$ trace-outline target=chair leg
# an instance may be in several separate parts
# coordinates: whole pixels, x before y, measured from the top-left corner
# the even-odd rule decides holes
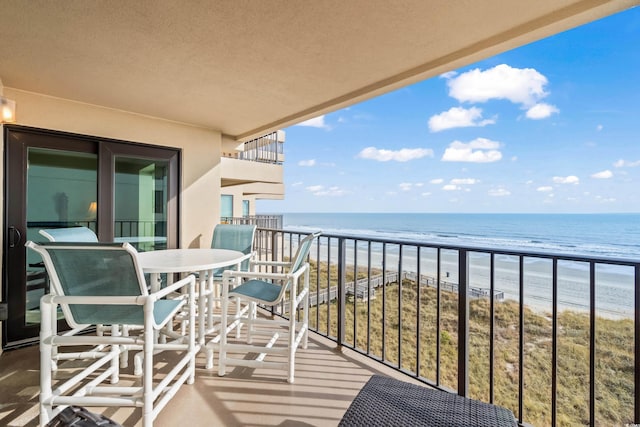
[[[246,340],[248,344],[252,344],[253,340],[253,334],[255,330],[255,321],[257,317],[257,304],[254,302],[250,302],[249,307],[247,321],[247,340]]]
[[[111,351],[112,355],[111,360],[112,373],[111,378],[111,383],[116,384],[119,382],[120,358],[122,354],[120,352],[121,350],[120,345],[114,344],[111,347]],[[120,336],[120,330],[118,325],[111,325],[111,333],[112,337],[116,337]]]
[[[50,315],[50,328],[51,328],[50,332],[51,336],[55,336],[57,333],[57,306],[54,306],[55,309],[51,310]],[[50,358],[51,356],[51,370],[56,371],[58,367],[57,362],[58,350],[57,346],[54,345],[50,347],[51,351]],[[45,317],[45,314],[41,312],[41,316]]]
[[[154,400],[153,393],[153,346],[155,339],[154,334],[151,332],[152,328],[147,327],[147,322],[149,322],[153,315],[153,306],[151,302],[147,302],[144,306],[145,316],[145,321],[143,369],[144,373],[142,378],[143,386],[142,394],[143,404],[142,412],[143,423],[144,427],[153,427],[153,404]]]
[[[305,329],[303,338],[302,343],[303,349],[307,349],[308,345],[309,317],[309,269],[307,269],[304,276],[304,280],[305,294],[303,298],[303,308],[304,312],[303,317],[303,325],[302,325]]]
[[[45,302],[46,296],[42,299],[40,307],[42,317],[41,321],[40,344],[40,391],[39,398],[40,420],[40,426],[43,427],[51,420],[53,409],[50,400],[52,397],[52,373],[55,369],[51,356],[54,351],[55,344],[52,345],[54,330],[52,326],[56,322],[52,322],[52,316],[51,312],[55,312],[56,305],[51,303]]]
[[[296,352],[295,344],[296,336],[295,307],[289,313],[290,320],[289,318],[288,348],[289,352],[288,357],[288,374],[287,383],[294,383],[295,358],[295,350]]]

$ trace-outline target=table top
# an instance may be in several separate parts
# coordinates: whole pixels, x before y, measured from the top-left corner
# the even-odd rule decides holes
[[[138,253],[138,259],[142,268],[145,273],[173,273],[199,271],[209,270],[231,266],[239,263],[245,255],[240,251],[221,249],[197,248],[199,249],[171,249],[143,252]]]

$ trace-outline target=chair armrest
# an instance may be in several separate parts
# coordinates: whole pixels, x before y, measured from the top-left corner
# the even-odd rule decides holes
[[[193,283],[194,287],[194,293],[195,291],[195,277],[192,273],[186,277],[164,288],[150,294],[153,298],[157,300],[162,298],[172,293],[177,291],[186,285]]]
[[[41,298],[42,301],[47,303],[66,304],[75,305],[73,304],[92,305],[144,305],[147,296],[140,295],[126,296],[70,296],[47,294]]]
[[[257,260],[251,262],[252,265],[263,266],[271,266],[286,267],[291,265],[291,262],[283,261],[265,261]]]
[[[262,279],[281,280],[293,279],[297,279],[305,270],[309,268],[309,264],[305,263],[303,266],[294,272],[288,273],[257,272],[253,271],[245,271],[225,270],[223,273],[223,279],[228,278]]]

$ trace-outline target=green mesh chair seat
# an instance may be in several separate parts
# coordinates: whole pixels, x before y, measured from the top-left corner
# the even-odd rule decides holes
[[[282,286],[268,282],[254,279],[255,280],[248,280],[233,290],[233,294],[252,298],[258,302],[264,304],[273,304],[274,301],[277,301],[281,293]]]

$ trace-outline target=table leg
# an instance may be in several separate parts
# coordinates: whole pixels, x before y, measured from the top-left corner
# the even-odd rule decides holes
[[[199,286],[198,309],[198,342],[202,347],[205,342],[206,316],[206,308],[207,288],[206,290],[207,284],[206,271],[199,271]]]
[[[158,273],[150,273],[150,285],[149,283],[151,294],[160,290],[161,284],[160,274]]]

